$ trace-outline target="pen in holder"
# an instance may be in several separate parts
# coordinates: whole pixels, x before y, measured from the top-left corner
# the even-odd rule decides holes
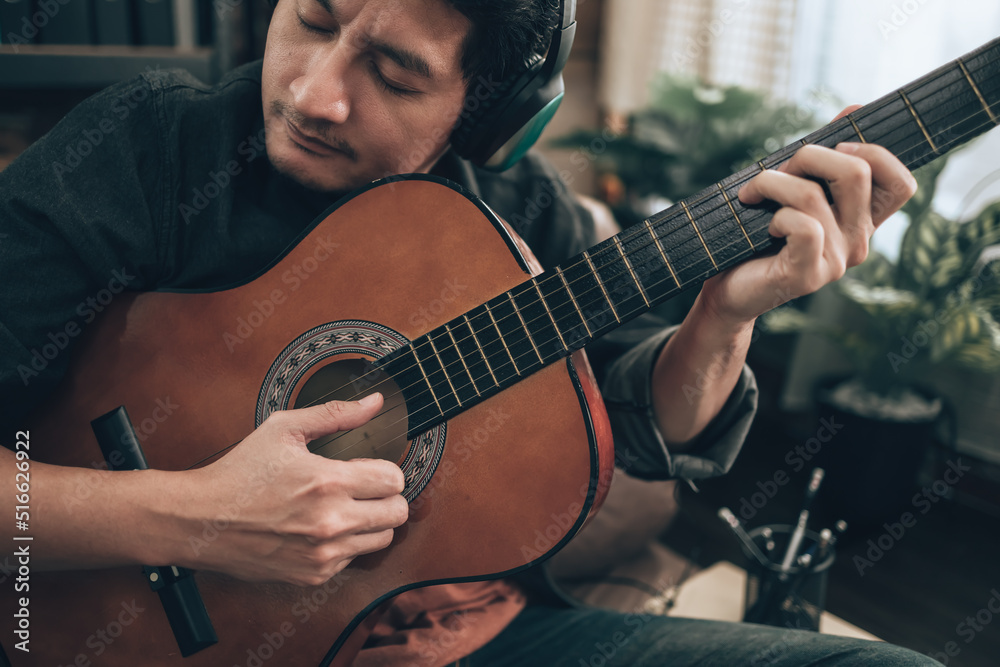
[[[753,543],[765,553],[766,560],[762,562],[759,558],[749,558],[747,564],[748,573],[743,621],[783,627],[818,631],[820,620],[825,604],[828,571],[834,560],[834,554],[829,537],[809,530],[804,531],[796,560],[790,567],[783,567],[782,561],[796,526],[787,525],[769,525],[750,530],[749,536]]]

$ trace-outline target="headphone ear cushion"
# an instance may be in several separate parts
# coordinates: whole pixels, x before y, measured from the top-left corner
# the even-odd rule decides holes
[[[482,143],[496,136],[498,127],[502,122],[503,112],[507,110],[513,100],[535,79],[545,60],[542,55],[535,54],[519,69],[520,73],[506,77],[484,100],[477,100],[470,89],[458,124],[452,132],[451,141],[453,149],[462,157],[474,159],[475,153]],[[474,100],[480,102],[475,105]]]

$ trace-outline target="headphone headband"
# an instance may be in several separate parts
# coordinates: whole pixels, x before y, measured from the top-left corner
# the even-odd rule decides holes
[[[559,0],[559,24],[553,31],[551,41],[544,57],[536,55],[527,60],[523,69],[508,78],[485,100],[472,110],[466,110],[452,134],[452,146],[458,155],[480,166],[500,171],[508,168],[518,161],[537,140],[544,128],[555,113],[564,96],[564,84],[562,73],[569,56],[576,32],[576,0]]]

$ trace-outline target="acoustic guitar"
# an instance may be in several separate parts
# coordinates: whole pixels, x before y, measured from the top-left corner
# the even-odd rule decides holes
[[[3,595],[0,641],[14,665],[218,666],[266,664],[309,667],[349,664],[366,637],[375,610],[401,592],[422,585],[508,576],[544,559],[566,543],[601,504],[614,463],[607,417],[582,347],[685,289],[777,245],[766,229],[775,208],[742,206],[736,192],[760,171],[778,166],[803,145],[860,141],[884,145],[911,169],[926,163],[1000,123],[1000,40],[996,40],[808,136],[552,269],[535,276],[518,241],[484,204],[455,186],[424,176],[399,177],[374,184],[336,204],[264,272],[240,286],[220,292],[188,294],[162,292],[121,295],[89,329],[75,352],[70,373],[44,409],[26,419],[39,461],[88,468],[105,462],[92,421],[124,406],[150,467],[178,471],[214,460],[276,411],[379,391],[388,399],[380,415],[367,426],[310,444],[316,454],[333,458],[381,457],[401,465],[412,514],[389,548],[357,559],[330,583],[316,587],[250,584],[207,571],[188,576],[169,567],[30,574],[30,654],[16,649],[18,595]],[[167,599],[151,589],[173,575],[195,592],[216,636],[183,658],[171,624]],[[168,419],[142,426],[167,397],[177,406]],[[309,275],[292,291],[288,276]],[[451,280],[464,285],[441,299]]]

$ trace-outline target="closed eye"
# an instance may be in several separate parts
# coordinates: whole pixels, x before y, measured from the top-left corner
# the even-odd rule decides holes
[[[298,20],[301,26],[308,31],[318,34],[332,34],[332,31],[328,30],[307,22],[300,16],[298,16]]]
[[[372,75],[378,85],[391,94],[402,97],[415,95],[419,92],[406,88],[400,87],[388,81],[383,75],[375,62],[371,60],[370,65]]]

